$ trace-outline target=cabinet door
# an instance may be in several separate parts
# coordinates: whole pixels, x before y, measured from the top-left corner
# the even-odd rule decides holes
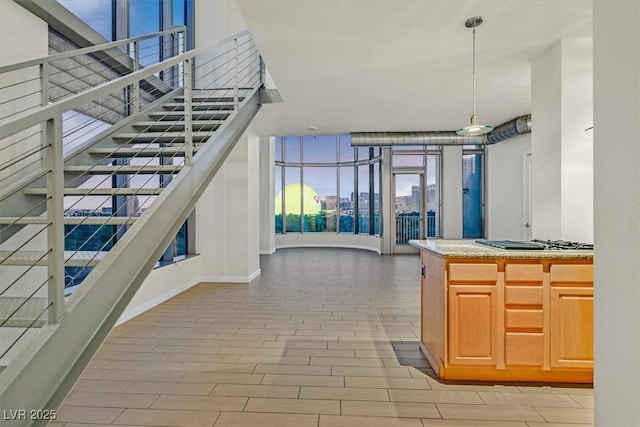
[[[550,362],[552,367],[565,367],[588,368],[593,367],[593,289],[577,287],[551,287],[550,304],[551,308],[550,333]]]
[[[449,364],[476,365],[497,365],[497,335],[496,327],[498,310],[497,303],[497,286],[457,286],[448,287],[449,297],[448,327],[449,337]]]

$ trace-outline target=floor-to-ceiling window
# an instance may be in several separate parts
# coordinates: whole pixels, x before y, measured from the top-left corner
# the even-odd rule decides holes
[[[380,195],[381,181],[381,148],[352,148],[349,134],[348,135],[296,136],[276,137],[275,206],[276,233],[307,232],[330,232],[381,235],[381,199]]]
[[[483,237],[484,233],[484,150],[482,146],[463,146],[463,153],[463,238],[478,238]]]
[[[60,4],[109,41],[139,36],[166,30],[176,25],[187,25],[193,30],[194,0],[58,0]],[[82,198],[65,197],[65,216],[140,216],[151,204],[157,196],[90,196]],[[123,225],[66,225],[65,230],[65,249],[76,251],[109,251],[128,226]],[[72,112],[66,114],[63,121],[64,148],[67,153],[110,125],[98,114]],[[182,34],[178,39],[170,37],[155,37],[139,42],[139,58],[141,66],[149,66],[182,51],[184,42]],[[83,187],[155,187],[168,185],[172,178],[168,175],[149,177],[130,175],[120,175],[112,179],[108,176],[96,175],[79,185]],[[167,263],[178,260],[195,251],[195,243],[189,237],[195,234],[193,229],[195,222],[192,215],[182,226],[158,263]],[[66,267],[66,285],[71,286],[79,284],[90,271],[92,267]],[[171,164],[171,159],[131,159],[129,164]],[[179,79],[182,72],[181,64],[173,70],[156,75],[165,81],[169,77]],[[130,114],[129,103],[124,101],[120,112],[123,117]],[[129,45],[129,50],[121,55],[134,57],[133,46]],[[123,99],[130,100],[126,91]],[[74,42],[68,42],[72,49]]]

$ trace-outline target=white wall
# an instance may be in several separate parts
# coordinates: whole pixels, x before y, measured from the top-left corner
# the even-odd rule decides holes
[[[35,16],[13,1],[0,1],[0,65],[4,66],[10,64],[17,63],[41,57],[48,55],[48,27],[47,23]]]
[[[559,71],[561,66],[561,47],[559,43],[553,46],[536,58],[531,64],[532,130],[531,142],[532,148],[532,216],[531,225],[533,238],[544,239],[561,239],[561,80]]]
[[[142,284],[119,319],[117,323],[118,325],[144,312],[195,285],[203,281],[202,274],[202,258],[198,255],[173,264],[166,265],[153,270]]]
[[[196,207],[197,251],[203,259],[203,275],[210,281],[248,282],[259,274],[260,229],[259,206],[259,138],[245,132],[212,182],[203,194]]]
[[[443,214],[442,221],[442,237],[446,239],[458,239],[462,238],[463,225],[462,206],[462,202],[463,198],[462,193],[462,146],[444,146],[442,156],[442,210]]]
[[[0,66],[12,64],[43,57],[48,55],[48,24],[13,1],[0,1]],[[0,100],[0,119],[11,116],[17,112],[40,106],[42,101],[41,95],[39,66],[14,71],[0,74]],[[40,126],[35,126],[4,139],[0,140],[0,148],[4,158],[17,158],[38,148],[40,144]],[[5,186],[39,167],[37,160],[41,154],[37,152],[9,166],[5,166],[0,172],[0,179]]]
[[[524,225],[525,221],[524,188],[525,183],[524,174],[524,155],[531,150],[531,134],[525,134],[494,145],[489,145],[486,152],[487,160],[486,174],[487,186],[486,204],[487,226],[487,231],[486,235],[488,239],[504,239],[521,240],[525,239]]]
[[[539,239],[561,239],[593,242],[593,161],[592,134],[584,130],[593,124],[592,53],[591,41],[583,39],[562,39],[532,61],[531,77],[532,81],[532,236]]]
[[[593,125],[593,44],[591,39],[564,39],[562,43],[563,56],[562,69],[562,172],[561,181],[562,185],[561,226],[563,239],[574,241],[593,242],[593,132],[584,130]]]
[[[594,286],[595,322],[595,424],[600,427],[640,426],[640,181],[640,1],[615,2],[595,1],[594,6],[594,60],[595,224]]]

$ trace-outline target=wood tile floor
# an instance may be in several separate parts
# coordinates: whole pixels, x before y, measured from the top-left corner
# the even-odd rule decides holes
[[[327,249],[287,249],[261,258],[262,275],[250,284],[224,284],[202,283],[114,329],[60,409],[57,421],[49,425],[71,427],[82,425],[260,427],[428,427],[432,426],[543,427],[591,426],[593,422],[593,389],[577,385],[563,385],[442,382],[437,380],[418,350],[419,319],[418,256],[380,256],[366,251]]]

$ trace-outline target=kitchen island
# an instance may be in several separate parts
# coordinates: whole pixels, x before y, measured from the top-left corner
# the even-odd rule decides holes
[[[430,239],[409,241],[411,245],[421,249],[421,327],[420,348],[437,375],[442,379],[471,380],[570,382],[593,383],[593,251],[513,250],[496,249],[480,245],[471,240],[452,240]]]

